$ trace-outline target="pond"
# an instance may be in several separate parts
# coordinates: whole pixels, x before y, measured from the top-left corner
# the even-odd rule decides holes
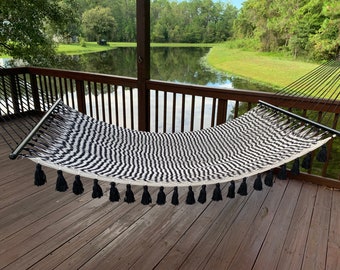
[[[274,91],[274,89],[242,79],[225,74],[220,72],[214,71],[204,65],[204,58],[209,51],[209,48],[165,47],[153,47],[151,50],[151,78],[157,80],[210,86],[217,87],[223,87],[264,91]],[[136,54],[136,48],[117,48],[113,50],[76,56],[63,57],[63,68],[67,69],[131,77],[137,77]]]

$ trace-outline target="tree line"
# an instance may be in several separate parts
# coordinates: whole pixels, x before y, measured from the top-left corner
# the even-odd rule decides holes
[[[317,60],[324,59],[333,58],[339,55],[340,43],[340,1],[335,0],[248,0],[244,3],[234,23],[234,38],[243,39],[251,39],[258,50],[265,51],[287,51],[296,57],[306,57]]]
[[[262,51],[285,51],[297,57],[307,57],[313,59],[325,59],[333,57],[339,54],[340,40],[340,0],[245,0],[240,10],[225,1],[199,0],[184,1],[166,0],[151,0],[151,22],[150,29],[152,42],[169,42],[214,43],[235,39],[240,41],[238,45]],[[0,53],[6,53],[18,58],[24,59],[33,64],[37,64],[52,55],[56,42],[98,41],[103,39],[109,41],[136,42],[136,0],[22,0],[12,0],[10,1],[0,1]]]

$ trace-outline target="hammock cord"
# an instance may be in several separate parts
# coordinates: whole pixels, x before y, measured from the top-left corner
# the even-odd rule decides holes
[[[330,139],[326,132],[304,122],[302,118],[291,119],[290,115],[261,103],[247,113],[223,125],[197,132],[178,134],[151,134],[127,130],[94,120],[77,112],[61,102],[53,105],[49,113],[39,123],[39,128],[33,127],[38,123],[35,119],[17,111],[5,88],[11,89],[13,81],[7,76],[2,77],[1,94],[8,99],[0,101],[1,118],[6,121],[4,108],[13,113],[7,116],[11,119],[24,119],[24,126],[15,123],[5,132],[18,146],[19,142],[13,136],[14,134],[21,139],[25,138],[24,151],[20,155],[56,169],[62,168],[68,172],[74,171],[85,176],[97,176],[103,180],[122,179],[154,181],[156,174],[158,179],[165,178],[165,183],[186,180],[190,183],[208,183],[210,172],[214,175],[214,182],[226,177],[229,181],[238,177],[245,177],[271,169],[275,166],[280,166],[315,149]],[[332,62],[322,65],[278,93],[296,97],[294,104],[298,102],[307,102],[304,98],[309,97],[308,102],[319,108],[332,105],[340,106],[336,100],[339,96],[339,65]],[[30,110],[30,102],[20,94],[20,108]],[[26,80],[16,76],[16,83],[25,85],[26,96],[31,93]],[[41,90],[41,102],[48,101]],[[153,184],[158,185],[164,183],[157,179]],[[325,99],[330,100],[335,99],[322,104]],[[325,80],[320,83],[320,77]],[[303,90],[297,91],[297,86]],[[319,115],[319,120],[325,115]],[[183,149],[177,149],[179,144]]]
[[[290,97],[291,96],[296,97],[295,101],[292,101],[291,107],[296,107],[297,104],[309,103],[305,107],[313,111],[323,111],[322,115],[313,114],[309,114],[308,118],[316,122],[321,122],[326,125],[334,127],[332,123],[332,113],[329,112],[329,108],[335,105],[335,109],[339,107],[340,87],[340,61],[336,60],[331,60],[317,67],[297,80],[285,87],[276,94]],[[313,107],[309,105],[313,103]],[[308,101],[304,98],[309,98]]]

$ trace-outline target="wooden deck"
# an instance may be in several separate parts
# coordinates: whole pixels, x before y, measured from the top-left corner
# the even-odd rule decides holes
[[[226,199],[226,192],[228,185],[223,185],[223,202],[214,202],[210,200],[213,187],[207,187],[209,201],[205,204],[185,205],[186,189],[180,189],[180,206],[174,206],[169,203],[171,199],[171,189],[164,189],[169,193],[167,205],[161,206],[154,204],[145,207],[139,203],[142,192],[141,187],[133,187],[137,202],[129,204],[123,202],[113,203],[108,200],[109,183],[100,183],[105,193],[101,199],[91,199],[92,180],[83,179],[85,194],[78,196],[74,195],[70,189],[63,193],[55,191],[56,171],[44,168],[49,182],[40,188],[33,185],[33,174],[35,166],[30,160],[8,160],[8,148],[2,143],[0,147],[1,176],[0,183],[0,269],[182,269],[340,269],[340,192],[305,182],[289,180],[285,181],[277,180],[272,188],[267,187],[261,192],[252,190],[251,180],[248,186],[249,196],[238,196],[234,199]],[[65,175],[71,188],[74,176]],[[158,189],[151,189],[154,202]],[[123,197],[125,186],[118,186]],[[200,189],[195,189],[196,197]]]

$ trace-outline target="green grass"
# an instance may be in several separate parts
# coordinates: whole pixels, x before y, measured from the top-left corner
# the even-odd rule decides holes
[[[273,86],[277,88],[281,88],[291,83],[312,70],[318,66],[318,64],[294,60],[281,54],[271,54],[245,50],[238,48],[231,48],[224,44],[212,47],[207,57],[207,63],[216,69],[242,78],[246,78],[264,84]]]

